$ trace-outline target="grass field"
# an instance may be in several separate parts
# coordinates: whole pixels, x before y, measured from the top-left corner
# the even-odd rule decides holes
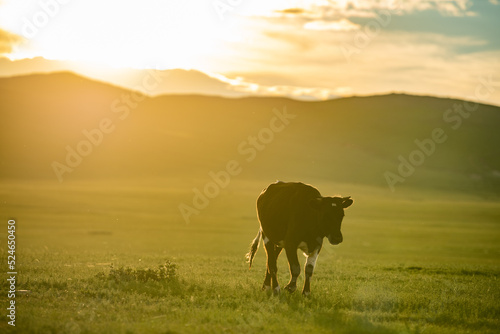
[[[6,182],[0,191],[2,227],[0,231],[2,268],[6,268],[7,219],[15,218],[17,229],[16,255],[18,274],[17,289],[30,292],[17,295],[16,333],[365,333],[498,333],[500,326],[500,203],[464,195],[400,191],[393,194],[384,189],[349,185],[315,184],[323,194],[351,195],[356,201],[346,213],[343,225],[344,242],[338,246],[325,245],[319,258],[312,283],[312,296],[304,299],[299,292],[274,296],[260,290],[264,276],[265,252],[261,246],[251,271],[243,258],[258,228],[254,206],[256,197],[266,183],[236,180],[187,225],[181,218],[177,206],[182,202],[188,203],[193,195],[177,181],[170,180],[142,182],[67,182],[62,185],[52,182]],[[176,272],[168,279],[146,280],[135,274],[157,268],[169,260]],[[286,257],[282,255],[279,261],[279,279],[282,288],[289,279]],[[3,315],[0,332],[12,330]],[[2,292],[2,310],[7,307],[6,293]],[[6,281],[2,280],[2,291],[7,291]],[[303,272],[299,278],[299,286],[303,281]],[[123,267],[122,276],[115,274]]]

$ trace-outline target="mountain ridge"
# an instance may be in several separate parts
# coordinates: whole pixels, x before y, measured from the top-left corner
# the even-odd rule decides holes
[[[391,96],[405,96],[412,97],[433,98],[442,100],[457,101],[476,102],[472,100],[465,100],[458,97],[442,96],[438,96],[423,94],[417,94],[405,92],[399,92],[395,91],[377,94],[363,95],[341,96],[324,100],[307,100],[294,98],[287,96],[239,94],[235,96],[202,93],[172,93],[150,94],[145,93],[140,90],[136,90],[110,82],[104,79],[95,78],[91,76],[84,75],[70,70],[57,70],[49,72],[38,72],[23,74],[15,74],[7,76],[0,76],[0,81],[16,79],[22,80],[32,78],[44,78],[61,76],[81,80],[85,80],[122,90],[127,91],[140,93],[152,98],[159,98],[167,96],[193,96],[215,97],[229,99],[250,99],[254,98],[267,99],[284,99],[310,103],[319,103],[327,101],[356,98],[365,98]],[[500,107],[496,105],[479,102],[479,104],[489,106]]]

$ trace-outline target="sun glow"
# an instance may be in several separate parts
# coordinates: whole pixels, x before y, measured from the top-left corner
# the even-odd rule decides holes
[[[0,27],[24,38],[24,42],[16,46],[8,56],[12,60],[42,56],[47,59],[97,64],[114,68],[195,69],[210,72],[217,72],[224,68],[231,70],[237,66],[231,67],[236,59],[246,59],[252,51],[245,49],[261,36],[266,25],[251,20],[256,17],[270,15],[277,11],[296,6],[304,6],[306,1],[290,0],[277,0],[272,2],[261,0],[237,1],[161,0],[134,1],[130,0],[109,0],[105,1],[91,0],[81,1],[59,0],[28,0],[21,2],[13,0],[5,0],[1,2]],[[216,4],[223,4],[222,8]]]
[[[25,38],[24,42],[10,55],[11,59],[40,56],[50,59],[97,62],[116,67],[151,68],[185,68],[210,69],[210,62],[227,56],[228,49],[227,43],[241,40],[241,23],[229,17],[236,15],[236,7],[226,13],[227,19],[221,18],[211,1],[202,3],[196,0],[168,1],[155,0],[137,1],[105,1],[89,0],[84,2],[53,0],[46,6],[41,4],[46,2],[30,1],[31,7],[16,6],[12,0],[2,4],[3,11],[0,15],[4,28]]]

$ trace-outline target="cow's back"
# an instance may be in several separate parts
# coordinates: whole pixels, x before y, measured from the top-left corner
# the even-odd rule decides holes
[[[277,182],[268,186],[259,196],[257,202],[257,206],[258,216],[264,233],[272,242],[277,243],[282,240],[285,240],[287,233],[291,229],[295,228],[299,224],[307,223],[315,214],[309,205],[309,200],[322,196],[317,189],[309,185],[298,182]]]

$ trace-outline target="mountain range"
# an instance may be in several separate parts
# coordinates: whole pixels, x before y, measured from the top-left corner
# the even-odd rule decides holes
[[[191,94],[228,97],[262,96],[285,96],[302,100],[322,100],[339,97],[331,89],[320,87],[300,87],[284,78],[276,78],[265,80],[259,75],[244,73],[230,73],[225,75],[209,73],[191,69],[136,69],[112,68],[98,64],[84,65],[68,61],[49,60],[42,57],[12,61],[0,57],[0,77],[13,77],[35,73],[70,72],[90,79],[110,83],[115,86],[133,90],[137,90],[151,96],[179,94]],[[144,79],[152,75],[158,79],[158,84],[153,87],[144,84]]]
[[[477,193],[482,196],[500,196],[500,158],[498,146],[500,142],[500,108],[468,101],[399,94],[345,98],[323,101],[301,101],[276,97],[252,97],[232,98],[192,95],[173,95],[151,96],[90,79],[68,72],[33,74],[0,79],[0,178],[4,180],[53,180],[57,182],[91,179],[111,179],[124,180],[154,178],[175,178],[189,183],[228,173],[250,180],[323,180],[380,187],[393,191],[403,188],[439,189],[445,191]],[[154,85],[153,75],[147,83]]]

